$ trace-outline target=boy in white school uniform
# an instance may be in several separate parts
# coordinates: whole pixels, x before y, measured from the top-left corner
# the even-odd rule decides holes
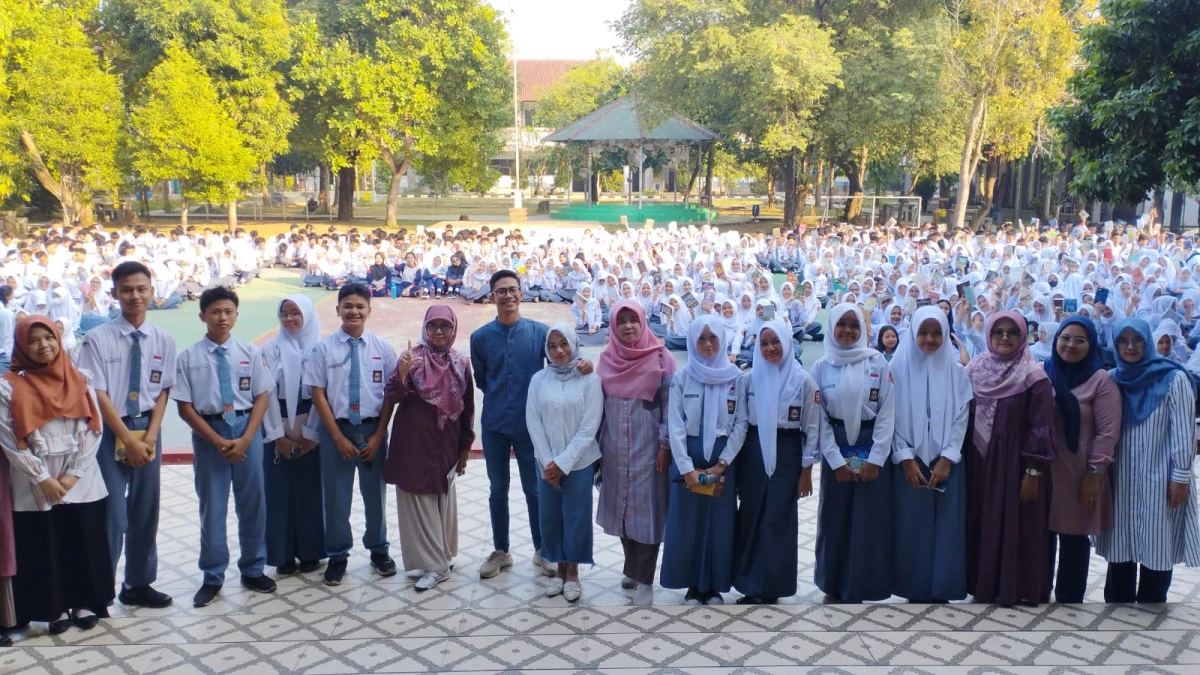
[[[365,529],[361,543],[370,551],[372,565],[381,576],[390,577],[396,573],[396,563],[390,558],[385,513],[386,499],[383,472],[388,446],[387,428],[395,406],[383,402],[386,381],[397,368],[398,355],[386,341],[365,330],[371,311],[371,294],[368,286],[350,282],[339,289],[337,311],[342,328],[317,344],[305,359],[303,381],[312,387],[313,406],[320,421],[320,461],[324,496],[326,552],[329,558],[325,574],[325,584],[333,586],[342,584],[353,540],[350,518],[355,472],[365,511]]]
[[[171,398],[177,401],[180,417],[192,428],[193,462],[201,522],[201,535],[199,565],[205,580],[193,600],[195,608],[212,604],[221,590],[229,560],[226,525],[229,496],[232,489],[238,521],[240,556],[238,562],[242,585],[256,592],[269,593],[276,591],[276,582],[264,574],[266,555],[266,513],[263,465],[263,435],[260,431],[275,384],[258,347],[230,336],[238,314],[238,296],[229,288],[217,287],[204,291],[200,298],[200,318],[208,325],[205,337],[179,355]],[[269,429],[265,440],[275,440],[281,433]]]

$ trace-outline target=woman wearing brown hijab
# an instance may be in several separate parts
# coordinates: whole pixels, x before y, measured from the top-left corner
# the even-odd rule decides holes
[[[70,362],[54,322],[44,315],[23,316],[16,324],[11,371],[0,378],[0,445],[11,466],[10,484],[17,569],[12,583],[18,625],[32,621],[47,622],[52,635],[66,631],[72,623],[84,630],[94,627],[115,595],[106,530],[105,500],[108,495],[95,457],[101,434],[101,416],[85,376]]]

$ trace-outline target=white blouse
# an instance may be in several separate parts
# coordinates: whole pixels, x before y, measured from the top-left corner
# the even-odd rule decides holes
[[[777,429],[800,429],[805,435],[802,463],[804,469],[816,463],[820,436],[820,423],[821,413],[816,394],[817,390],[814,380],[805,373],[802,385],[788,405],[780,405],[778,411]],[[747,396],[746,404],[740,407],[740,413],[745,416],[749,425],[758,426],[757,411],[751,375],[748,370],[743,376]]]
[[[687,436],[701,437],[705,385],[682,369],[674,374],[668,399],[669,404],[668,427],[673,459],[677,469],[682,476],[695,469],[687,450]],[[745,407],[746,378],[740,376],[731,384],[726,393],[726,404],[719,407],[714,438],[727,437],[727,444],[718,459],[731,464],[744,443],[748,428],[748,419],[741,409]]]
[[[530,382],[527,399],[526,420],[539,468],[543,469],[552,461],[566,474],[590,465],[599,459],[601,454],[597,436],[603,415],[603,393],[600,378],[593,374],[562,379],[549,367],[535,373]]]
[[[867,461],[882,467],[889,458],[894,435],[894,402],[892,396],[893,386],[888,363],[882,355],[877,355],[848,366],[836,366],[824,358],[814,364],[811,373],[819,391],[819,399],[823,412],[820,419],[820,451],[831,469],[835,470],[846,464],[837,444],[828,418],[843,419],[845,414],[841,409],[841,396],[838,391],[842,381],[842,371],[847,368],[864,368],[861,418],[863,422],[874,420],[875,424],[872,435],[872,448]]]
[[[11,466],[10,483],[12,494],[12,510],[22,512],[49,511],[55,503],[64,504],[90,503],[105,498],[108,493],[99,470],[96,455],[102,433],[88,429],[87,420],[74,418],[61,418],[50,421],[27,436],[28,450],[19,450],[12,426],[12,384],[0,377],[0,444]],[[44,495],[40,483],[50,478],[57,478],[67,474],[77,477],[77,482],[60,502],[51,503]],[[95,396],[89,382],[88,396],[95,402]]]

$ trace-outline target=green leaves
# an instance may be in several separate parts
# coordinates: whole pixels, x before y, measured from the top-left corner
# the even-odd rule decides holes
[[[133,167],[150,184],[178,178],[186,196],[218,203],[236,200],[240,193],[239,185],[247,180],[257,165],[256,158],[243,141],[243,136],[236,123],[219,100],[216,89],[203,66],[182,47],[169,44],[161,62],[148,74],[143,83],[144,95],[130,115],[135,137],[132,143]]]
[[[1082,197],[1132,203],[1143,201],[1150,190],[1175,189],[1194,193],[1200,190],[1200,3],[1195,0],[1166,0],[1150,3],[1138,0],[1108,0],[1100,6],[1105,19],[1083,30],[1082,69],[1070,79],[1070,91],[1075,100],[1055,110],[1051,119],[1074,149],[1072,161],[1076,172],[1071,187]]]

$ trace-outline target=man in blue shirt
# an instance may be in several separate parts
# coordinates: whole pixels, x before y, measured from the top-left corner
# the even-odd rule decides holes
[[[534,449],[525,422],[527,392],[532,376],[544,367],[548,328],[545,324],[520,317],[521,287],[517,273],[507,269],[496,272],[490,279],[491,296],[497,307],[497,319],[472,332],[470,343],[470,354],[476,385],[484,395],[481,419],[481,438],[490,487],[489,504],[495,549],[480,567],[480,578],[492,578],[514,563],[509,550],[509,517],[510,453],[515,454],[528,511],[534,552],[533,564],[546,575],[556,575],[558,566],[542,561],[537,489],[538,472],[534,456]],[[584,359],[578,369],[585,374],[592,372],[592,364]]]

